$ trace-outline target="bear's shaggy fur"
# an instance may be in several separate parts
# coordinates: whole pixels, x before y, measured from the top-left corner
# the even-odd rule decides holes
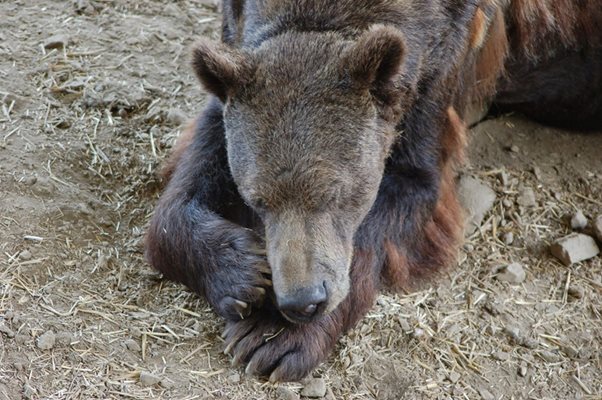
[[[169,181],[151,221],[146,244],[147,260],[168,278],[181,282],[205,298],[217,313],[226,319],[226,351],[251,372],[277,381],[302,379],[328,355],[340,334],[352,327],[369,309],[382,286],[405,290],[453,263],[462,232],[463,219],[455,190],[455,170],[462,163],[465,144],[465,114],[471,106],[493,102],[505,107],[516,107],[544,121],[565,122],[577,116],[583,126],[595,125],[601,114],[602,64],[602,10],[598,0],[341,0],[225,0],[222,45],[202,40],[195,48],[193,65],[206,89],[214,95],[206,108],[180,140],[164,172]],[[289,305],[302,304],[301,312]]]

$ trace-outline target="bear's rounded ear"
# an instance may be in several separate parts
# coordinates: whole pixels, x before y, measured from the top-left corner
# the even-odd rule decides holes
[[[342,67],[345,74],[351,79],[353,84],[362,88],[372,90],[377,94],[379,90],[384,89],[389,85],[394,83],[394,78],[400,74],[405,51],[404,39],[401,33],[394,28],[381,25],[376,25],[361,35],[358,39],[343,55]]]
[[[197,76],[202,83],[206,90],[220,98],[224,102],[231,96],[242,86],[251,80],[254,72],[252,64],[244,54],[237,50],[220,43],[216,43],[208,40],[201,40],[196,43],[193,51],[192,64]]]

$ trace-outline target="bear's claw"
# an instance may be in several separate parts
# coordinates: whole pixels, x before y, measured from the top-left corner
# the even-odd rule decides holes
[[[324,330],[324,325],[317,323],[313,323],[298,325],[289,323],[277,315],[268,311],[264,314],[254,315],[247,319],[241,321],[228,323],[224,333],[226,347],[224,352],[232,356],[232,366],[246,365],[245,372],[250,375],[256,375],[268,378],[271,382],[284,381],[297,381],[302,379],[314,369],[328,354],[334,345],[332,334]]]

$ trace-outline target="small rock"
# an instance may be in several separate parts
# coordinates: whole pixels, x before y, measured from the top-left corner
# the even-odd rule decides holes
[[[496,360],[501,361],[505,361],[509,360],[510,356],[510,354],[502,351],[497,351],[492,354],[492,357]]]
[[[519,345],[522,344],[522,343],[524,339],[519,327],[511,325],[510,326],[506,326],[503,330],[506,335],[514,342]]]
[[[26,178],[25,178],[23,182],[24,184],[28,186],[32,186],[36,184],[37,181],[37,177],[35,176],[30,176]]]
[[[0,321],[0,333],[6,334],[5,335],[9,338],[13,338],[15,335],[14,331],[13,331],[2,321]]]
[[[574,230],[580,230],[586,227],[588,222],[587,219],[581,210],[578,210],[572,217],[570,222],[571,224],[571,228]]]
[[[461,203],[467,212],[468,216],[468,221],[466,229],[466,233],[469,235],[476,231],[481,224],[486,213],[493,207],[496,197],[495,192],[488,186],[479,180],[469,176],[462,176],[458,183],[458,192]]]
[[[140,374],[139,381],[140,379],[140,384],[144,387],[152,386],[158,384],[161,380],[161,378],[153,374],[149,373],[143,370]]]
[[[89,14],[87,15],[94,13],[95,10],[93,5],[87,0],[76,0],[74,5],[75,7],[75,11],[80,14]]]
[[[572,285],[568,287],[567,294],[576,299],[580,299],[584,297],[584,289],[578,286],[574,286]]]
[[[523,188],[519,190],[519,194],[518,197],[517,202],[520,206],[527,207],[533,207],[537,205],[536,199],[534,191],[531,187],[523,187]]]
[[[600,215],[595,219],[594,226],[594,231],[596,236],[599,242],[600,241],[602,244],[602,215]]]
[[[43,45],[45,49],[49,50],[63,48],[68,44],[69,40],[67,36],[62,34],[58,34],[52,36],[45,40]]]
[[[524,377],[527,375],[527,366],[525,363],[521,363],[521,364],[518,369],[518,371],[517,371],[519,376]]]
[[[168,122],[176,126],[179,126],[185,123],[188,119],[186,114],[182,111],[180,109],[172,108],[167,113],[167,114],[166,118]]]
[[[448,376],[448,380],[452,383],[456,383],[460,380],[461,376],[460,374],[454,371],[451,371]]]
[[[233,373],[227,377],[227,381],[231,384],[237,384],[241,382],[241,375],[238,373]]]
[[[559,239],[551,245],[550,250],[552,254],[561,261],[564,265],[569,266],[572,264],[592,258],[599,254],[600,251],[595,241],[592,237],[578,233],[574,233],[563,238]]]
[[[124,343],[125,347],[129,350],[134,352],[138,352],[141,351],[141,348],[137,341],[133,339],[127,339]]]
[[[314,398],[321,398],[325,396],[326,392],[326,384],[325,379],[315,378],[314,379],[310,379],[307,383],[303,388],[301,392],[301,396],[305,397]]]
[[[299,400],[299,395],[293,391],[285,387],[281,386],[277,388],[276,393],[276,398],[279,400]]]
[[[522,265],[518,263],[511,263],[498,271],[497,278],[498,280],[508,282],[513,284],[517,284],[522,282],[525,280],[526,274]]]
[[[28,250],[23,250],[19,255],[19,259],[25,261],[30,260],[32,257],[32,255],[30,251]]]
[[[14,338],[15,342],[19,345],[24,345],[30,341],[31,337],[28,335],[20,334],[16,334]]]
[[[560,357],[556,354],[549,351],[546,351],[544,350],[539,352],[540,357],[546,361],[546,362],[553,363],[560,361]]]
[[[503,235],[503,242],[508,246],[512,244],[514,240],[514,236],[512,232],[508,232]]]
[[[520,149],[519,148],[517,145],[512,145],[509,147],[509,151],[513,153],[518,153]]]
[[[53,331],[50,330],[41,335],[37,340],[37,347],[42,350],[48,350],[52,349],[55,345],[56,341],[56,337]]]
[[[534,166],[533,169],[533,173],[538,181],[541,181],[542,179],[542,173],[540,168],[536,166]]]

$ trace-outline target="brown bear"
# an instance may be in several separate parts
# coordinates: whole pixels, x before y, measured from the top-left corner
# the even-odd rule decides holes
[[[558,96],[554,93],[569,84],[571,76],[555,76],[582,60],[577,79],[584,81],[589,72],[600,81],[600,26],[602,18],[598,1],[482,0],[225,0],[222,44],[200,41],[194,49],[193,67],[204,86],[213,96],[202,114],[181,138],[166,169],[168,183],[150,223],[146,245],[147,261],[168,278],[181,282],[208,300],[213,309],[226,320],[226,351],[249,372],[277,381],[302,379],[331,352],[339,335],[350,328],[368,311],[381,287],[408,288],[452,263],[461,237],[463,221],[455,190],[455,169],[461,162],[465,141],[463,116],[470,105],[495,101],[502,105],[517,105],[546,119],[545,104],[574,107],[575,91]],[[580,120],[595,120],[602,109],[590,92],[591,108],[584,108]],[[543,73],[541,82],[528,78]]]

